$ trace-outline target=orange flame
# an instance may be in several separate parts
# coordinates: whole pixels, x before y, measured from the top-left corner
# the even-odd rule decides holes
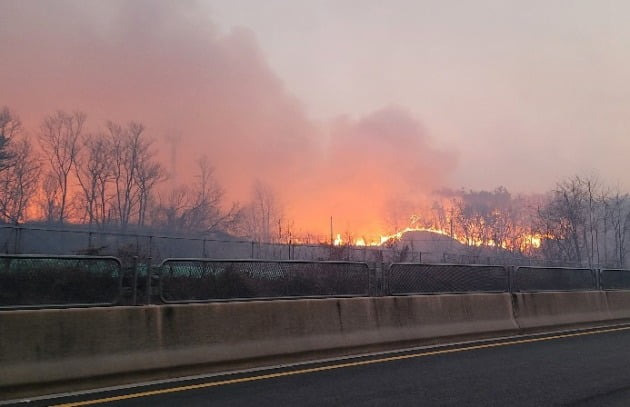
[[[493,239],[483,240],[475,238],[468,238],[449,233],[448,231],[433,227],[407,227],[397,232],[389,235],[382,235],[376,240],[370,242],[364,237],[360,237],[354,240],[353,245],[362,247],[365,246],[380,246],[389,243],[400,241],[406,233],[413,232],[427,232],[449,237],[464,245],[480,247],[482,246],[493,247],[499,246],[504,249],[513,249],[515,245],[522,251],[533,249],[539,249],[542,245],[543,239],[552,237],[550,236],[544,236],[538,233],[521,235],[517,241],[521,243],[512,244],[506,241],[501,242],[500,246]],[[338,246],[345,244],[350,244],[350,242],[344,242],[340,234],[337,235],[333,245]]]

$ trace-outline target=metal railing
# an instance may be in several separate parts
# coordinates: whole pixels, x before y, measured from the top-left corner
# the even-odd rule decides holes
[[[598,279],[598,270],[583,268],[541,267],[516,267],[512,275],[512,292],[519,292],[546,291],[565,291],[588,290],[596,290],[599,288]]]
[[[630,290],[630,270],[620,269],[602,269],[599,274],[600,288],[603,290]]]
[[[134,258],[132,263],[125,266],[116,257],[100,256],[0,255],[0,310],[150,304],[285,299],[482,292],[525,292],[591,290],[630,290],[630,270],[547,267],[515,267],[511,266],[408,263],[394,263],[384,269],[381,263],[374,263],[372,268],[366,262],[231,259],[225,260],[198,258],[170,258],[155,266],[150,258],[142,259]]]
[[[369,296],[370,282],[369,268],[367,263],[349,262],[330,262],[234,260],[186,259],[166,259],[160,266],[159,288],[160,298],[164,303],[223,301],[229,300],[337,297]]]
[[[12,309],[99,306],[116,305],[119,301],[121,296],[123,275],[121,261],[114,257],[78,256],[16,255],[0,255],[0,309]]]
[[[519,265],[542,265],[519,254],[505,253],[499,257],[446,253],[451,247],[433,246],[431,242],[441,242],[443,237],[405,241],[404,244],[391,246],[375,246],[331,245],[330,241],[315,239],[307,236],[303,241],[261,242],[242,237],[238,237],[221,234],[202,236],[169,234],[165,231],[131,228],[124,230],[114,227],[102,229],[81,225],[63,225],[41,224],[15,225],[1,224],[0,229],[0,252],[8,254],[37,254],[114,256],[122,260],[124,266],[135,256],[144,259],[151,257],[157,263],[167,258],[179,257],[194,258],[218,258],[284,260],[372,262],[382,261],[386,263],[406,262]]]
[[[488,292],[504,292],[509,290],[509,270],[503,266],[441,264],[401,263],[394,263],[389,267],[388,278],[388,294],[393,295],[436,293]]]

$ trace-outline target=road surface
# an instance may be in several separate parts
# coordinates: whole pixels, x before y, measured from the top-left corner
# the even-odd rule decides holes
[[[291,367],[212,377],[98,393],[31,402],[28,406],[49,405],[80,406],[84,405],[109,406],[319,406],[331,405],[352,406],[430,406],[434,405],[511,406],[565,405],[570,406],[630,406],[630,325],[599,329],[503,339],[432,348],[424,348],[364,357],[298,365]]]

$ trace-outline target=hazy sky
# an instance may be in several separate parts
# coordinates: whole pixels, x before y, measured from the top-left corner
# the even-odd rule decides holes
[[[150,134],[160,141],[165,160],[176,157],[172,180],[191,179],[193,163],[202,153],[208,156],[231,199],[245,201],[255,178],[271,185],[291,210],[302,214],[301,224],[307,229],[315,224],[324,228],[331,213],[353,228],[378,221],[389,201],[413,200],[440,187],[486,189],[502,185],[515,192],[543,192],[565,176],[596,173],[610,184],[630,185],[625,176],[630,173],[630,84],[625,73],[630,72],[630,1],[548,1],[294,0],[171,0],[0,0],[0,102],[19,113],[33,134],[41,118],[57,109],[86,111],[94,132],[107,119],[145,122]]]
[[[512,189],[532,191],[547,188],[560,177],[577,173],[596,173],[612,182],[625,182],[630,163],[625,157],[630,151],[630,84],[626,77],[630,69],[630,1],[537,0],[529,1],[486,0],[468,1],[375,0],[263,1],[233,0],[208,2],[207,10],[223,30],[238,24],[253,30],[269,63],[293,93],[303,101],[312,116],[326,118],[342,113],[360,115],[390,103],[405,106],[423,123],[437,144],[453,148],[459,152],[459,163],[454,179],[455,186],[487,188],[502,184]]]

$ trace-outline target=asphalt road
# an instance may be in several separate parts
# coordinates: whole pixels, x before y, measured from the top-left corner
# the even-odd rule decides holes
[[[630,327],[596,332],[591,331],[567,335],[545,335],[532,338],[517,338],[487,343],[463,345],[382,355],[359,359],[345,360],[237,375],[229,375],[158,386],[46,401],[45,405],[65,403],[70,405],[137,406],[308,406],[340,405],[345,406],[430,406],[434,405],[513,406],[536,406],[557,405],[580,406],[630,406]],[[80,400],[88,400],[87,404],[71,404]]]

